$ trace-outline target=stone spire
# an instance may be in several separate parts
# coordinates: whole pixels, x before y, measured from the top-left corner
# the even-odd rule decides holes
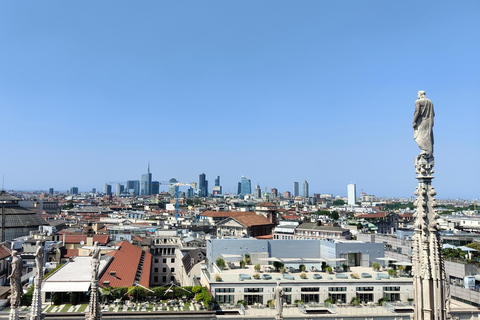
[[[85,318],[87,320],[100,320],[102,317],[102,315],[98,290],[98,281],[100,260],[101,252],[98,246],[98,242],[95,242],[94,246],[90,253],[92,255],[92,259],[91,263],[92,267],[91,276],[91,287],[90,300],[88,308]]]
[[[415,303],[414,314],[414,320],[445,320],[449,315],[450,298],[442,254],[442,242],[439,234],[438,215],[435,209],[436,204],[435,199],[436,192],[432,185],[434,160],[433,153],[433,105],[430,100],[425,98],[425,92],[419,91],[419,98],[416,102],[414,121],[415,138],[422,152],[415,159],[415,163],[418,185],[414,194],[418,197],[414,203],[416,208],[414,216],[415,220],[414,225],[413,250],[414,298]],[[423,140],[419,141],[418,136],[423,136]],[[427,112],[425,108],[432,108]]]

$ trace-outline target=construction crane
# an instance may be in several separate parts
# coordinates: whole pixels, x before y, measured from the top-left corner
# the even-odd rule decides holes
[[[175,188],[175,195],[176,199],[175,208],[175,220],[178,221],[179,205],[179,200],[178,202],[179,196],[179,187],[182,186],[188,186],[194,189],[196,188],[197,184],[196,182],[188,183],[180,182],[175,179],[171,179],[170,181],[162,181],[158,183],[161,185],[165,185],[174,186]]]

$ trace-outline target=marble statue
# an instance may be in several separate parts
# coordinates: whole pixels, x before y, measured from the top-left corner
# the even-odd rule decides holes
[[[44,248],[41,241],[36,241],[37,249],[35,254],[34,254],[37,271],[36,275],[34,279],[34,291],[32,297],[32,302],[30,312],[28,316],[28,320],[43,320],[45,315],[42,312],[41,286],[42,285],[44,262]]]
[[[283,302],[284,292],[282,287],[280,287],[280,282],[277,282],[277,285],[275,289],[274,288],[275,304],[276,313],[275,320],[282,320],[283,318]]]
[[[34,254],[37,270],[37,274],[40,278],[43,277],[44,257],[44,248],[42,245],[41,241],[38,241],[36,242],[37,248],[35,255]]]
[[[23,290],[21,283],[21,275],[23,266],[23,262],[20,256],[17,255],[17,251],[13,250],[11,254],[12,255],[11,268],[11,272],[9,276],[11,287],[11,297],[10,302],[12,307],[16,308],[20,305],[20,300]]]
[[[425,91],[418,91],[417,96],[418,100],[415,101],[415,109],[413,121],[414,138],[417,144],[421,151],[419,157],[423,157],[427,159],[433,158],[433,149],[434,139],[433,135],[434,117],[434,111],[433,104],[425,95]]]

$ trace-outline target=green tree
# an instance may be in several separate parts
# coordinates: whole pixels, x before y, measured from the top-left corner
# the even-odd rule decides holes
[[[331,213],[327,210],[319,210],[315,213],[318,215],[320,215],[329,216],[330,214]]]
[[[333,201],[333,205],[336,206],[341,206],[345,205],[345,201],[340,199],[336,199],[338,200]]]
[[[333,220],[337,220],[339,219],[339,215],[337,211],[332,211],[330,214],[330,218]]]
[[[225,267],[226,266],[225,261],[223,258],[219,257],[216,260],[216,265],[221,269],[219,270],[223,270]]]

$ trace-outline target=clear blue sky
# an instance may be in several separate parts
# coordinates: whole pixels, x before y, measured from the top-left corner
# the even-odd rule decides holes
[[[479,198],[480,158],[480,1],[276,1],[2,1],[0,5],[0,97],[2,148],[0,159],[0,174],[5,174],[5,188],[28,190],[54,188],[61,191],[77,185],[81,190],[103,189],[103,182],[139,179],[150,161],[154,180],[167,180],[173,177],[185,182],[198,181],[198,174],[205,172],[211,188],[219,174],[225,191],[234,191],[242,174],[264,187],[292,191],[292,182],[306,179],[310,184],[310,192],[346,195],[348,182],[357,183],[357,190],[380,196],[413,196],[416,184],[413,161],[419,150],[413,138],[412,120],[417,90],[425,90],[435,106],[435,187],[439,198]]]

